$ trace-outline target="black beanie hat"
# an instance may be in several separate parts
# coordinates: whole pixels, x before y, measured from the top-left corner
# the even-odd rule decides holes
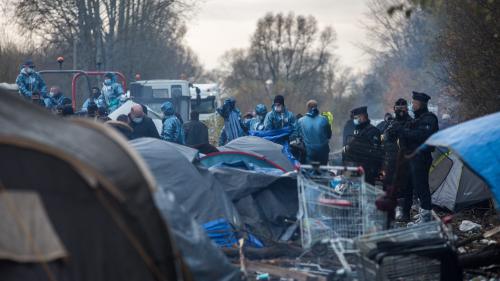
[[[284,105],[284,97],[281,95],[276,95],[274,99],[274,104],[278,103],[282,105]]]

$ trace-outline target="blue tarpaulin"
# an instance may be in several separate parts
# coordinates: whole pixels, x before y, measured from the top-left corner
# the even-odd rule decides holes
[[[265,139],[282,145],[283,149],[282,151],[287,157],[294,167],[299,167],[300,163],[295,158],[292,154],[288,142],[288,137],[292,134],[293,130],[289,126],[284,128],[275,130],[259,131],[249,131],[249,135],[254,136],[260,137]]]
[[[236,230],[227,220],[223,219],[218,219],[204,224],[203,223],[203,227],[209,237],[218,247],[229,248],[237,247],[239,234]],[[264,245],[258,238],[251,234],[247,233],[246,241],[253,247],[260,248],[264,247]]]
[[[468,167],[485,181],[489,187],[497,202],[500,203],[500,111],[486,116],[468,121],[438,132],[433,135],[426,141],[425,145],[447,147],[454,151]]]

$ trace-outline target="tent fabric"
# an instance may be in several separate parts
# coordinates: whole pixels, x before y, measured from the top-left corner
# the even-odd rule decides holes
[[[500,112],[498,112],[465,122],[438,132],[431,136],[424,144],[439,147],[447,147],[457,154],[464,163],[477,175],[482,178],[489,187],[498,204],[500,200],[500,164]]]
[[[0,230],[0,259],[21,262],[47,262],[67,257],[68,255],[54,229],[50,221],[38,193],[26,191],[2,191],[0,195]],[[24,237],[28,235],[32,237],[27,241],[15,238],[19,237]],[[17,219],[14,214],[18,215],[20,219]]]
[[[230,199],[226,196],[219,183],[203,174],[188,160],[192,157],[186,157],[185,149],[191,149],[187,147],[180,149],[180,145],[175,144],[161,140],[148,138],[141,138],[131,141],[130,143],[142,157],[154,175],[159,188],[165,191],[172,192],[175,196],[176,200],[198,223],[202,224],[216,219],[225,218],[236,226],[240,225],[238,213]]]
[[[439,206],[444,207],[452,211],[458,211],[464,208],[491,198],[490,193],[485,183],[466,166],[463,163],[455,154],[449,151],[438,148],[433,155],[435,160],[430,172],[429,179],[432,195],[432,204]]]
[[[293,171],[294,167],[288,159],[287,156],[282,153],[282,145],[273,142],[260,137],[252,136],[247,136],[238,138],[219,148],[219,150],[224,151],[237,151],[248,152],[256,154],[265,158],[277,164],[282,167],[287,171]]]
[[[213,167],[208,170],[220,184],[235,205],[241,218],[243,224],[248,227],[248,230],[262,240],[270,240],[277,241],[281,235],[289,225],[286,221],[288,219],[294,220],[298,211],[298,198],[296,177],[289,174],[278,175],[270,174],[263,174],[258,172],[227,167]]]
[[[155,185],[154,178],[138,155],[130,148],[124,138],[107,126],[86,120],[71,120],[52,115],[42,108],[27,102],[14,95],[0,93],[0,178],[5,189],[9,191],[33,191],[39,195],[53,227],[70,257],[63,265],[65,276],[74,280],[176,280],[186,272],[176,250],[171,242],[168,228],[154,204],[151,193]],[[1,274],[19,266],[15,263],[2,262]],[[181,278],[191,279],[187,275]],[[16,276],[12,276],[11,280],[16,280]]]

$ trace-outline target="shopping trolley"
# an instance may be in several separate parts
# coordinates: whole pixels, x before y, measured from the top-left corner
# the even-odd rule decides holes
[[[423,280],[435,281],[443,280],[441,274],[447,274],[453,276],[447,280],[460,280],[461,273],[457,272],[458,268],[453,243],[454,237],[450,229],[438,220],[415,225],[410,227],[400,228],[368,234],[357,238],[355,244],[358,249],[357,276],[359,281],[406,280],[412,281]],[[443,270],[446,266],[451,270]]]
[[[308,249],[318,241],[329,241],[333,239],[339,239],[344,242],[366,233],[382,230],[386,226],[387,217],[385,213],[376,209],[375,199],[384,192],[378,188],[365,183],[362,169],[354,167],[318,166],[302,165],[298,174],[299,210],[301,217],[300,224],[303,249]],[[351,248],[348,243],[344,243],[344,248]]]

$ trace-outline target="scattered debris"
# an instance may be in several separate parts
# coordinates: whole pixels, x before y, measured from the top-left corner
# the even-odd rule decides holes
[[[478,224],[468,220],[463,220],[459,227],[459,230],[463,232],[467,232],[475,230],[481,229],[481,225]]]

